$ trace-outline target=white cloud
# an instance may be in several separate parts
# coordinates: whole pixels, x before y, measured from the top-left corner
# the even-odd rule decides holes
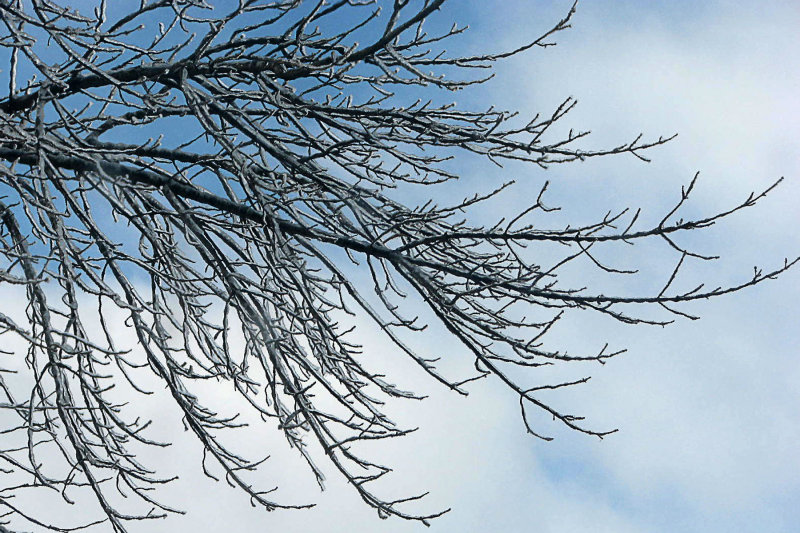
[[[760,206],[738,216],[697,242],[731,258],[716,266],[726,279],[742,279],[753,262],[773,266],[800,249],[797,233],[800,168],[800,152],[795,141],[800,133],[800,108],[796,96],[800,83],[797,33],[789,29],[800,23],[800,12],[795,5],[775,3],[753,5],[717,4],[713,6],[629,4],[613,7],[594,3],[581,5],[572,32],[555,51],[539,52],[528,71],[521,60],[506,70],[532,81],[515,89],[513,97],[531,110],[541,107],[527,102],[552,103],[566,90],[582,101],[571,121],[591,126],[600,142],[615,142],[640,132],[681,134],[671,145],[654,151],[651,165],[614,160],[553,170],[566,183],[558,192],[574,210],[591,209],[600,199],[664,208],[663,198],[699,169],[704,174],[693,208],[706,212],[739,200],[783,174],[788,182]],[[632,352],[598,374],[595,384],[573,401],[588,406],[595,419],[613,420],[623,431],[600,445],[566,444],[576,456],[590,456],[604,483],[623,494],[630,516],[655,516],[654,507],[668,510],[657,520],[647,520],[647,530],[675,530],[680,513],[705,522],[692,528],[705,531],[752,523],[764,531],[787,531],[800,490],[794,474],[800,466],[795,450],[800,431],[797,390],[799,337],[796,331],[798,273],[792,272],[779,282],[746,293],[692,308],[706,317],[698,323],[679,324],[663,331],[640,329],[623,333]],[[593,327],[585,336],[603,336],[600,327]],[[507,37],[518,42],[521,27]],[[618,19],[613,15],[618,8],[626,16]]]

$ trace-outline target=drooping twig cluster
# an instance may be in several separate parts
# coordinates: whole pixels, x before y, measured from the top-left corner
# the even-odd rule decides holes
[[[159,0],[131,9],[130,3],[98,1],[94,9],[76,9],[47,0],[0,0],[8,95],[0,101],[0,283],[25,286],[26,323],[0,312],[0,332],[23,339],[30,379],[25,398],[0,379],[6,409],[18,422],[7,432],[10,442],[21,435],[22,445],[2,446],[3,468],[28,480],[0,492],[6,512],[42,525],[36,516],[6,496],[31,486],[51,487],[68,497],[67,487],[89,487],[115,531],[124,531],[128,521],[161,516],[170,509],[152,498],[148,489],[164,481],[135,459],[132,444],[154,445],[133,406],[122,406],[112,389],[124,379],[138,391],[137,368],[147,366],[168,390],[190,431],[231,482],[268,510],[281,507],[247,477],[260,461],[239,456],[225,444],[225,433],[240,423],[211,411],[197,385],[214,379],[232,386],[254,413],[276,423],[322,481],[309,439],[378,513],[425,521],[442,513],[418,516],[400,507],[405,500],[385,501],[369,487],[390,469],[356,455],[356,442],[405,435],[382,410],[382,397],[414,397],[363,366],[356,338],[337,323],[344,312],[370,318],[393,344],[442,384],[463,393],[463,383],[440,373],[431,359],[410,349],[403,335],[423,328],[407,301],[421,302],[476,361],[477,376],[494,375],[519,395],[526,427],[535,434],[524,411],[536,406],[577,431],[602,436],[540,398],[538,391],[572,383],[526,388],[507,369],[581,360],[603,361],[619,352],[575,356],[543,347],[542,338],[555,322],[573,309],[591,309],[628,323],[650,322],[620,307],[626,304],[654,304],[683,315],[671,305],[733,292],[777,275],[793,263],[730,287],[675,293],[669,290],[685,258],[698,255],[677,245],[672,234],[704,228],[760,199],[768,190],[727,211],[698,220],[675,220],[691,186],[658,226],[640,230],[625,212],[582,227],[548,231],[522,222],[531,211],[547,209],[541,201],[491,227],[476,227],[459,219],[461,212],[503,190],[444,207],[431,203],[409,207],[391,199],[395,187],[431,186],[458,178],[445,162],[468,153],[497,162],[516,160],[543,167],[593,157],[641,152],[670,140],[635,141],[605,150],[583,150],[577,145],[587,131],[555,139],[550,130],[576,103],[570,98],[551,113],[520,124],[515,114],[498,110],[470,111],[439,102],[442,95],[484,81],[482,77],[457,78],[460,73],[490,69],[495,60],[551,43],[552,36],[568,27],[575,8],[544,35],[511,52],[463,57],[447,54],[442,45],[465,30],[456,26],[441,33],[427,34],[423,23],[443,6],[444,0],[339,1],[244,0],[211,4],[198,0]],[[556,268],[579,257],[589,257],[602,270],[617,271],[595,260],[591,248],[645,240],[664,239],[679,253],[679,265],[659,294],[615,297],[559,285]],[[541,240],[563,244],[568,252],[555,266],[534,265],[520,249]],[[130,353],[115,346],[115,326],[106,319],[109,309],[123,310],[140,349]],[[139,515],[123,514],[109,494],[137,494],[152,511]],[[544,320],[519,317],[520,304],[548,314]],[[48,442],[61,459],[40,460],[37,451]],[[355,282],[359,268],[372,276],[368,286]],[[100,327],[87,323],[99,311]]]

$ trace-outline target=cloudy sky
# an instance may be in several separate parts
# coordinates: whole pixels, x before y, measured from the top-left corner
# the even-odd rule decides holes
[[[799,271],[781,279],[735,296],[693,307],[704,319],[694,322],[684,321],[664,329],[618,327],[604,323],[571,323],[574,330],[557,332],[566,340],[576,335],[590,343],[606,339],[629,347],[629,354],[595,371],[590,385],[566,392],[561,399],[599,427],[618,427],[620,432],[602,441],[552,428],[556,440],[547,444],[524,435],[514,399],[494,383],[480,382],[467,400],[430,390],[431,400],[412,407],[422,429],[398,445],[394,461],[398,486],[432,491],[425,505],[454,508],[432,525],[431,531],[671,532],[676,531],[794,531],[800,521],[800,383]],[[593,130],[596,145],[617,144],[642,132],[653,137],[679,133],[677,140],[651,154],[653,162],[647,165],[628,157],[550,169],[552,200],[574,215],[611,206],[641,205],[661,214],[697,170],[702,172],[693,208],[705,213],[731,204],[784,175],[786,183],[759,207],[743,213],[698,240],[699,249],[724,256],[714,267],[721,282],[745,278],[755,263],[767,267],[800,252],[797,224],[800,220],[800,34],[800,6],[793,2],[582,2],[570,31],[559,36],[557,47],[528,53],[500,66],[498,76],[482,95],[497,103],[529,113],[546,111],[570,94],[581,102],[566,125]],[[475,2],[465,11],[445,11],[445,15],[472,26],[471,45],[514,46],[563,15],[570,2]],[[393,520],[381,523],[335,482],[310,512],[242,515],[242,528],[269,527],[289,531],[420,531],[422,527]],[[531,176],[530,193],[542,182],[538,173]]]
[[[430,396],[428,400],[394,408],[395,419],[420,428],[416,433],[375,451],[397,471],[386,489],[401,494],[431,491],[417,509],[430,512],[451,506],[452,511],[432,524],[431,533],[458,531],[556,532],[795,531],[800,520],[800,333],[800,268],[781,278],[742,293],[691,307],[703,320],[679,322],[667,328],[622,327],[586,316],[553,333],[550,342],[591,348],[607,341],[630,351],[602,368],[591,366],[592,382],[557,396],[559,404],[586,416],[593,428],[619,428],[619,432],[601,441],[553,426],[543,428],[556,439],[546,443],[525,435],[515,397],[488,380],[475,384],[466,399],[424,384],[412,368],[398,366],[398,381]],[[558,36],[558,47],[529,52],[499,65],[497,79],[465,98],[533,114],[550,110],[570,94],[581,102],[564,125],[593,130],[588,146],[616,145],[636,137],[680,134],[674,142],[651,152],[649,165],[628,156],[553,168],[544,173],[512,168],[519,185],[504,201],[509,211],[523,207],[546,178],[552,182],[549,202],[563,206],[565,216],[589,219],[611,208],[643,206],[654,218],[670,207],[697,170],[702,174],[689,213],[708,213],[731,205],[785,175],[784,185],[760,204],[690,242],[701,251],[723,256],[711,269],[701,265],[687,274],[686,286],[702,276],[722,285],[747,278],[755,264],[769,269],[800,253],[800,145],[800,6],[795,2],[587,1],[580,5],[571,30]],[[239,493],[196,475],[198,457],[176,448],[169,465],[184,477],[171,488],[188,515],[170,518],[169,531],[423,532],[423,526],[394,519],[382,522],[332,471],[326,492],[320,493],[298,458],[283,449],[278,436],[264,435],[253,447],[276,447],[266,471],[281,487],[281,501],[316,502],[314,510],[267,513],[253,508]],[[558,20],[569,8],[570,2],[452,0],[439,19],[472,26],[463,46],[500,50],[518,45]],[[366,328],[361,339],[367,348],[391,360],[379,336]],[[667,277],[674,263],[658,255],[648,258],[653,270]],[[487,176],[464,175],[468,187],[490,186]],[[428,337],[430,352],[444,349],[441,339]],[[148,530],[163,531],[168,525],[160,521]],[[455,349],[447,356],[468,357]],[[507,178],[495,170],[492,179]]]
[[[423,385],[429,401],[404,406],[395,416],[421,429],[382,453],[397,468],[391,486],[402,492],[430,490],[421,510],[453,509],[432,524],[431,532],[469,531],[554,532],[795,531],[800,519],[800,334],[800,271],[794,270],[779,280],[737,295],[691,307],[703,320],[679,322],[667,328],[626,328],[587,318],[555,333],[551,340],[594,346],[606,340],[628,347],[629,353],[600,369],[592,368],[593,382],[563,394],[558,401],[585,415],[594,427],[621,429],[602,441],[548,426],[555,439],[547,444],[525,435],[514,397],[492,382],[477,383],[466,400]],[[519,191],[505,199],[509,210],[523,205],[547,177],[552,183],[551,201],[578,218],[613,207],[644,206],[655,217],[670,205],[697,170],[702,173],[690,214],[727,207],[784,175],[784,185],[761,204],[692,242],[702,251],[724,256],[711,270],[697,264],[695,272],[724,283],[747,277],[755,264],[769,268],[800,252],[797,224],[800,220],[800,33],[800,7],[794,2],[586,2],[580,5],[571,30],[558,36],[558,47],[528,53],[500,65],[498,77],[474,98],[531,113],[549,110],[567,95],[581,103],[564,125],[593,130],[589,145],[603,146],[628,141],[641,132],[652,137],[679,133],[677,140],[651,153],[652,164],[621,158],[553,168],[547,174],[518,172]],[[251,509],[230,490],[198,491],[188,516],[173,523],[180,529],[209,531],[235,524],[237,530],[411,532],[425,528],[396,520],[380,521],[344,484],[332,478],[313,511],[266,513]],[[569,1],[454,2],[440,15],[473,27],[465,46],[501,48],[516,46],[565,14]],[[280,456],[284,496],[313,486],[303,470],[294,473],[291,456]],[[364,344],[383,354],[380,338],[364,332]],[[667,277],[673,259],[656,270]],[[484,176],[464,176],[479,185]],[[429,339],[432,352],[443,346]],[[405,377],[416,385],[412,369]]]

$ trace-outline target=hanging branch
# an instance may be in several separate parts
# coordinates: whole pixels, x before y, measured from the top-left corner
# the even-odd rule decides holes
[[[518,396],[526,429],[548,440],[526,417],[531,408],[541,410],[573,430],[600,437],[609,434],[550,404],[541,392],[584,383],[587,379],[529,386],[514,369],[581,361],[605,362],[621,350],[575,355],[544,345],[545,333],[576,310],[591,310],[629,324],[667,324],[637,313],[641,305],[692,318],[679,304],[735,292],[782,274],[796,259],[728,286],[680,291],[673,288],[687,262],[714,259],[681,247],[677,235],[706,228],[763,199],[777,184],[724,211],[688,221],[678,217],[695,180],[656,226],[635,229],[640,213],[618,212],[593,223],[552,230],[524,222],[533,214],[554,211],[543,203],[546,184],[533,205],[487,228],[460,218],[476,206],[504,192],[506,185],[451,205],[406,205],[391,199],[396,188],[431,187],[460,177],[446,163],[454,157],[520,162],[540,167],[626,153],[646,161],[646,151],[672,139],[634,140],[608,149],[582,149],[588,131],[556,136],[552,130],[577,104],[570,97],[553,111],[523,123],[516,114],[491,107],[480,112],[441,102],[444,95],[484,82],[495,61],[553,44],[552,38],[569,27],[575,8],[542,35],[512,50],[460,57],[444,50],[465,28],[429,34],[424,23],[444,6],[443,0],[301,2],[248,0],[214,6],[201,0],[157,0],[132,9],[129,3],[98,1],[95,9],[78,10],[49,0],[2,0],[0,43],[9,53],[8,93],[0,102],[0,284],[24,286],[26,321],[0,312],[0,337],[15,336],[27,347],[25,354],[3,351],[26,371],[6,382],[0,373],[1,405],[17,423],[3,432],[0,450],[6,482],[0,503],[9,517],[59,531],[78,529],[52,523],[11,500],[11,495],[32,487],[57,491],[70,504],[73,491],[91,491],[99,505],[100,521],[121,533],[133,522],[180,511],[154,499],[150,489],[168,481],[135,460],[140,447],[167,445],[148,436],[148,423],[119,389],[145,395],[160,382],[204,452],[203,471],[215,478],[215,471],[265,509],[308,505],[280,503],[252,480],[263,458],[245,457],[233,450],[231,434],[250,423],[274,424],[305,459],[321,486],[325,477],[316,459],[327,459],[378,514],[426,522],[443,512],[414,513],[403,505],[420,497],[384,500],[370,484],[392,470],[362,457],[358,443],[407,435],[385,412],[386,398],[419,398],[394,386],[362,356],[356,335],[338,323],[348,313],[373,321],[391,343],[437,381],[464,395],[467,381],[494,376]],[[679,258],[660,293],[607,295],[560,283],[558,268],[583,258],[604,274],[638,276],[637,270],[601,262],[596,249],[664,240]],[[476,373],[466,378],[446,375],[429,355],[417,353],[407,339],[427,326],[413,311],[422,303],[475,363]],[[247,412],[231,415],[215,412],[207,384],[232,386]],[[524,248],[542,242],[558,243],[566,253],[552,265],[534,264]],[[112,314],[123,312],[138,349],[119,349]],[[119,495],[137,495],[144,511],[122,512]],[[362,271],[372,283],[355,281]]]

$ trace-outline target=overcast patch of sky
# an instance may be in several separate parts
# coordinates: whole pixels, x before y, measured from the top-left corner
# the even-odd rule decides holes
[[[631,353],[601,368],[589,367],[596,378],[587,386],[561,394],[560,404],[588,417],[593,427],[619,427],[621,431],[601,442],[548,426],[558,439],[547,444],[525,436],[514,397],[488,381],[476,383],[467,399],[428,386],[414,387],[432,396],[425,402],[394,406],[395,417],[421,430],[377,452],[396,468],[392,488],[403,494],[431,490],[421,508],[454,507],[452,512],[433,523],[431,531],[655,532],[664,531],[792,531],[800,518],[800,459],[795,449],[800,438],[798,346],[798,272],[791,272],[782,279],[731,297],[691,307],[705,318],[660,329],[622,327],[586,318],[554,332],[550,340],[590,347],[609,339],[628,347]],[[704,173],[690,211],[707,212],[726,206],[783,174],[788,182],[759,207],[742,214],[697,242],[706,250],[724,254],[730,260],[716,265],[724,283],[745,277],[754,262],[769,267],[800,250],[797,233],[800,168],[797,144],[800,132],[799,8],[793,2],[628,2],[581,3],[571,31],[559,35],[557,48],[528,53],[499,67],[499,76],[486,89],[487,100],[526,112],[546,111],[568,94],[581,102],[566,124],[595,131],[592,143],[607,145],[626,141],[642,131],[651,136],[680,132],[678,140],[651,153],[654,162],[646,166],[633,158],[618,158],[553,168],[547,174],[510,167],[522,184],[499,204],[509,211],[525,206],[545,178],[553,180],[551,201],[582,217],[605,210],[607,205],[645,205],[656,219],[697,169]],[[291,502],[314,500],[319,506],[309,511],[267,513],[250,507],[243,495],[195,475],[201,454],[170,449],[167,463],[185,477],[174,484],[172,502],[190,513],[152,524],[148,530],[237,531],[421,531],[421,525],[394,520],[381,522],[331,470],[327,492],[317,496],[310,474],[293,455],[281,451],[280,437],[264,436],[264,447],[278,450],[267,466],[282,489],[277,498]],[[474,41],[501,49],[518,43],[564,14],[569,2],[469,2],[461,13],[455,1],[441,15],[472,24]],[[424,377],[412,368],[398,364],[396,380],[412,386]],[[366,328],[360,339],[376,354],[386,345],[375,332]],[[427,337],[430,351],[446,349],[466,358],[451,341]],[[650,259],[666,276],[671,265],[660,265],[663,254]]]
[[[496,82],[511,106],[536,112],[542,103],[554,104],[569,93],[582,102],[567,124],[594,129],[600,142],[621,142],[642,131],[651,135],[681,133],[675,142],[650,154],[655,162],[646,166],[619,158],[551,169],[554,195],[577,213],[617,202],[663,209],[665,195],[672,194],[698,170],[703,172],[694,207],[702,212],[729,204],[784,174],[789,180],[758,209],[737,217],[710,234],[702,245],[731,259],[717,266],[728,280],[737,278],[751,262],[774,263],[798,250],[797,232],[800,161],[796,140],[800,131],[798,36],[792,29],[800,22],[800,10],[795,3],[678,3],[596,2],[581,4],[571,32],[561,34],[559,47],[501,67],[502,77]],[[590,405],[594,420],[610,420],[624,431],[598,446],[563,437],[554,445],[564,450],[564,461],[550,463],[549,451],[538,454],[550,475],[587,488],[587,499],[622,493],[623,497],[612,504],[622,515],[636,519],[641,530],[741,530],[788,531],[797,520],[798,485],[795,446],[798,430],[796,379],[798,375],[797,272],[780,282],[696,308],[706,317],[698,323],[678,325],[661,332],[637,328],[623,333],[632,353],[599,373]],[[532,21],[541,24],[540,3],[516,2],[497,12],[493,23],[504,30],[506,47],[518,43]],[[562,475],[572,457],[584,457],[597,453],[587,470],[593,483],[580,474]],[[565,8],[564,2],[547,5],[551,18]],[[575,404],[586,405],[587,396],[580,396]]]

